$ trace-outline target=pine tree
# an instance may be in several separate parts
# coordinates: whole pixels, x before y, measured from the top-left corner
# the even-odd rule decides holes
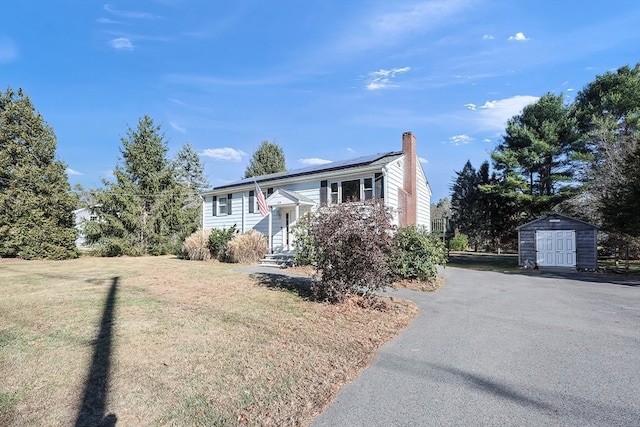
[[[178,183],[173,163],[167,158],[167,142],[160,126],[156,126],[149,116],[140,117],[136,130],[129,127],[126,137],[121,138],[121,163],[114,169],[115,182],[104,181],[105,189],[99,190],[95,193],[100,220],[89,224],[86,229],[87,241],[98,249],[102,254],[111,256],[123,254],[134,255],[158,255],[177,251],[184,237],[192,232],[194,225],[193,218],[184,214],[184,208],[187,197],[183,187]]]
[[[182,222],[186,227],[184,231],[185,238],[198,228],[202,226],[202,218],[201,214],[202,206],[202,200],[199,193],[207,189],[209,185],[204,173],[204,167],[197,153],[191,144],[186,142],[176,156],[174,164],[177,182],[183,189],[185,197]]]
[[[278,172],[282,172],[286,170],[285,158],[283,150],[275,141],[273,142],[263,141],[259,148],[255,151],[251,160],[245,171],[245,178],[264,175]]]
[[[73,211],[76,207],[76,198],[71,194],[65,167],[62,162],[55,159],[57,141],[53,130],[35,109],[30,99],[19,89],[17,93],[9,87],[6,92],[0,91],[0,257],[18,257],[26,259],[48,258],[53,259],[64,259],[77,257],[78,252],[75,246],[76,233]]]

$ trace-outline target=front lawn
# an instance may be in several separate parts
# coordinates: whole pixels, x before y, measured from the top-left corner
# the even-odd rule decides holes
[[[330,402],[340,388],[369,363],[378,348],[404,328],[416,313],[414,304],[395,299],[387,301],[387,312],[361,308],[356,304],[330,305],[307,301],[302,286],[276,275],[258,277],[233,271],[238,265],[183,261],[168,257],[104,258],[87,257],[64,262],[0,260],[0,425],[200,425],[305,425]]]

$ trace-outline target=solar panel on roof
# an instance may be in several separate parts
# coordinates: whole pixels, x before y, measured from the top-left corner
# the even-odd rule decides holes
[[[337,161],[320,165],[314,165],[303,168],[248,178],[232,183],[214,188],[213,190],[238,186],[253,183],[254,181],[262,182],[285,177],[291,177],[347,168],[357,166],[370,164],[387,156],[402,153],[391,152],[386,153],[381,153],[350,159]]]

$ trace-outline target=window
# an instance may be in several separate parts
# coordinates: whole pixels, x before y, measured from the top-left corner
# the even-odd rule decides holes
[[[360,200],[360,181],[358,178],[357,180],[343,181],[342,184],[342,202],[355,202]]]
[[[375,176],[375,197],[377,198],[384,199],[384,177],[382,173],[376,173]]]
[[[254,190],[250,190],[249,193],[249,201],[248,212],[250,213],[254,213],[255,211],[255,192]]]
[[[217,216],[217,207],[218,209],[217,202],[217,196],[213,196],[212,199],[212,216]]]
[[[219,201],[218,202],[218,214],[221,215],[227,215],[227,198],[225,197],[220,197]]]
[[[331,203],[333,204],[337,204],[338,202],[338,183],[334,182],[335,183],[331,183]]]
[[[228,198],[227,214],[230,215],[232,214],[232,194],[228,194],[227,200]]]
[[[372,178],[365,178],[364,181],[364,200],[368,200],[373,198],[373,182]]]
[[[322,205],[326,205],[328,201],[328,182],[327,180],[323,180],[322,182],[321,180],[320,191],[320,204]]]

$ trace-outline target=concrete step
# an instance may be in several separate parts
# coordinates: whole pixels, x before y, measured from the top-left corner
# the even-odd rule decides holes
[[[265,266],[279,268],[284,268],[293,265],[294,261],[294,255],[292,254],[274,253],[276,254],[268,254],[258,263],[262,266]]]

